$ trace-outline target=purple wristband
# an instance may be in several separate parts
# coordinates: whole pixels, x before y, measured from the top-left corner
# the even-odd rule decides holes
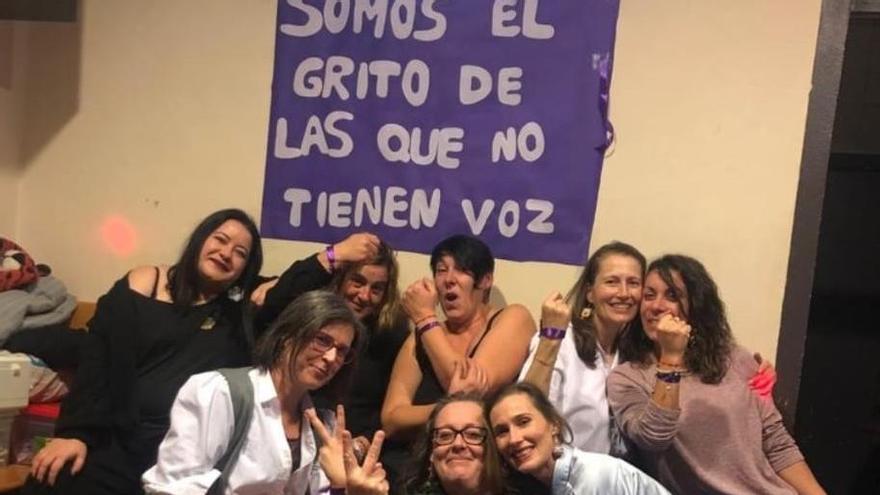
[[[540,331],[540,336],[546,338],[553,340],[558,340],[563,339],[566,333],[566,328],[548,327],[543,327]]]
[[[331,273],[335,271],[336,267],[336,259],[334,247],[333,245],[328,245],[325,249],[326,254],[330,268]]]
[[[329,495],[345,495],[346,493],[346,489],[344,488],[334,488],[330,487]]]
[[[659,369],[656,373],[656,378],[659,380],[668,384],[676,384],[680,382],[681,378],[681,373],[678,371],[659,371]]]
[[[420,326],[416,327],[415,332],[417,339],[420,339],[423,334],[429,330],[433,328],[438,327],[442,324],[437,320],[435,319]]]

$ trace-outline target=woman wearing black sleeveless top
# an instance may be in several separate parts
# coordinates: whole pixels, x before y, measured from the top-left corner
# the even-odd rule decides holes
[[[137,267],[120,280],[99,300],[71,393],[64,401],[55,436],[35,457],[31,476],[21,493],[98,494],[132,494],[141,492],[140,475],[155,462],[157,449],[169,425],[169,409],[180,386],[193,374],[217,368],[247,365],[253,338],[243,304],[256,282],[262,263],[261,240],[253,220],[241,210],[229,209],[216,212],[204,219],[192,233],[178,261],[171,267]]]
[[[493,281],[494,259],[489,248],[480,240],[470,236],[456,235],[441,241],[432,251],[430,263],[434,278],[416,281],[405,291],[402,304],[415,327],[415,332],[408,337],[397,356],[382,411],[383,428],[392,441],[389,445],[411,439],[426,422],[435,402],[448,392],[471,391],[490,393],[515,380],[527,355],[529,342],[535,331],[535,323],[527,309],[517,303],[499,309],[490,304],[489,297]],[[387,451],[383,461],[390,478],[400,473]],[[434,313],[438,301],[446,318],[442,323]]]

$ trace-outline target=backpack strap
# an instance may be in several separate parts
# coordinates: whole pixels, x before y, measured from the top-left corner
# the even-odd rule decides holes
[[[216,370],[229,382],[230,398],[233,407],[234,421],[233,432],[225,453],[217,462],[213,468],[220,471],[220,476],[208,490],[206,495],[218,495],[224,493],[230,475],[243,445],[253,416],[254,396],[253,385],[247,373],[253,368],[246,367],[242,368],[224,368]]]

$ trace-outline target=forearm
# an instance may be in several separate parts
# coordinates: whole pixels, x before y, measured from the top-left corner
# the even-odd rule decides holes
[[[683,355],[677,354],[662,353],[659,361],[657,364],[656,377],[651,399],[655,404],[665,409],[675,410],[679,410],[679,393],[681,384],[680,381],[685,370]]]
[[[265,302],[256,315],[256,325],[259,330],[271,324],[289,303],[305,292],[325,287],[332,279],[331,273],[320,261],[319,256],[314,255],[308,258],[294,262],[279,278],[277,284],[266,293]]]
[[[466,356],[455,351],[450,344],[442,327],[436,327],[425,332],[420,337],[422,345],[428,357],[437,378],[443,389],[447,390],[453,374],[455,362],[466,359]]]
[[[681,410],[666,408],[658,404],[652,397],[652,379],[625,363],[611,373],[607,383],[607,392],[609,403],[615,419],[624,435],[634,442],[641,449],[653,452],[661,452],[671,446],[677,434]]]
[[[314,255],[308,258],[294,262],[279,278],[278,282],[267,294],[267,304],[272,303],[284,306],[292,299],[307,291],[323,288],[333,278],[329,267],[320,262],[321,255]]]
[[[552,339],[541,337],[535,352],[534,357],[523,380],[536,386],[546,395],[548,395],[553,371],[559,351],[561,347],[562,339]]]
[[[419,428],[426,424],[433,409],[434,405],[399,405],[383,410],[382,417],[382,425],[387,437],[397,439],[418,433]]]
[[[800,461],[779,471],[777,474],[790,485],[801,495],[826,495],[825,491],[819,484],[806,462]]]
[[[680,383],[670,383],[662,381],[658,378],[656,381],[651,397],[653,403],[662,408],[672,410],[679,410],[679,399]]]

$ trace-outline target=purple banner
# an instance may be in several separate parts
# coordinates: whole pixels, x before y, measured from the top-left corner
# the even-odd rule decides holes
[[[425,253],[448,234],[467,233],[484,239],[498,258],[579,264],[585,257],[593,224],[603,155],[611,133],[606,112],[619,0],[279,0],[275,58],[261,229],[265,237],[332,243],[355,231],[373,231],[398,249]]]

